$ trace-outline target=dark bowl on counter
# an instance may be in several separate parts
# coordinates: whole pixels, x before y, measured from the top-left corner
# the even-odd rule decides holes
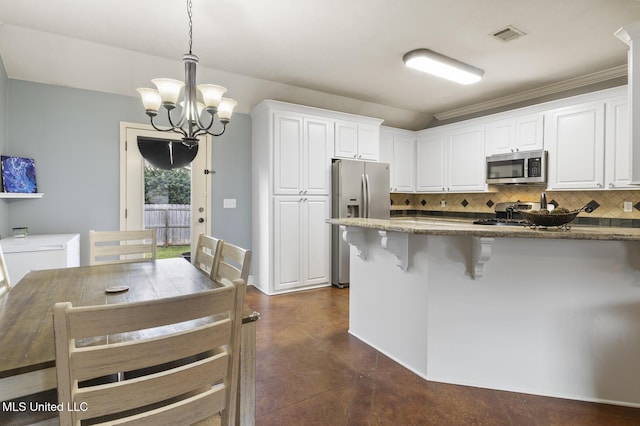
[[[550,227],[559,227],[567,224],[574,220],[579,213],[583,211],[583,208],[565,213],[541,213],[529,211],[530,212],[519,210],[518,212],[526,221],[535,226]]]

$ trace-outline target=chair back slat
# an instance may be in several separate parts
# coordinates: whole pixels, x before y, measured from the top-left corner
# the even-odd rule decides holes
[[[114,386],[104,385],[78,389],[75,401],[76,406],[83,406],[90,407],[90,411],[78,415],[79,420],[95,418],[111,414],[115,411],[124,412],[174,398],[204,387],[212,388],[212,384],[222,382],[227,372],[229,363],[228,354],[224,353],[211,356],[205,359],[183,366],[159,372],[131,380],[124,380]]]
[[[199,269],[209,274],[210,276],[215,277],[217,273],[216,267],[219,263],[219,259],[221,248],[223,241],[219,239],[204,234],[200,234],[196,248],[195,256],[193,256],[193,264]]]
[[[126,304],[106,305],[91,307],[78,307],[73,309],[70,314],[69,330],[70,338],[79,339],[79,338],[130,332],[136,330],[143,330],[201,318],[211,315],[217,315],[229,311],[229,304],[233,302],[234,292],[232,285],[203,292],[177,297],[154,300],[153,303],[147,302],[138,302]]]
[[[152,261],[156,259],[157,247],[157,238],[155,229],[149,229],[145,230],[109,231],[89,231],[90,257],[90,265],[112,263],[126,263],[146,261]]]
[[[109,346],[99,347],[87,352],[76,352],[72,358],[70,366],[74,371],[78,380],[87,380],[95,377],[106,376],[124,371],[132,371],[141,369],[151,365],[159,365],[201,354],[214,347],[221,347],[229,341],[231,330],[231,320],[227,318],[211,324],[201,326],[200,330],[178,333],[167,337],[124,342],[116,346]],[[139,354],[139,358],[131,359],[131,351]]]
[[[217,273],[215,276],[215,280],[221,282],[224,280],[231,282],[236,279],[241,278],[245,283],[248,282],[251,260],[251,250],[245,249],[233,244],[223,241],[221,249],[219,264],[217,268]]]

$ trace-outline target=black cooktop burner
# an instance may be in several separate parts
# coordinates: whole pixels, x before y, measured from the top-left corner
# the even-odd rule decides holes
[[[484,225],[509,226],[526,226],[527,222],[525,220],[509,219],[505,219],[491,218],[489,219],[480,219],[473,222],[473,224]]]

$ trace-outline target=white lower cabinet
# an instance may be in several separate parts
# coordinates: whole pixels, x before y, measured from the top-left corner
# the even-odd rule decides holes
[[[330,216],[330,197],[293,197],[283,196],[274,198],[274,222],[273,226],[274,234],[274,292],[281,292],[304,287],[310,287],[326,285],[330,283],[330,262],[331,242],[330,225],[326,223],[326,218]]]
[[[37,270],[63,268],[80,266],[79,234],[52,234],[50,235],[30,235],[25,238],[15,238],[11,237],[0,240],[0,245],[4,254],[12,287],[30,271]]]

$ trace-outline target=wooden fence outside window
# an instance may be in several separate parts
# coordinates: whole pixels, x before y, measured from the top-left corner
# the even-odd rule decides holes
[[[145,204],[144,209],[144,225],[146,229],[157,229],[157,246],[187,245],[191,243],[191,206],[179,204]]]

